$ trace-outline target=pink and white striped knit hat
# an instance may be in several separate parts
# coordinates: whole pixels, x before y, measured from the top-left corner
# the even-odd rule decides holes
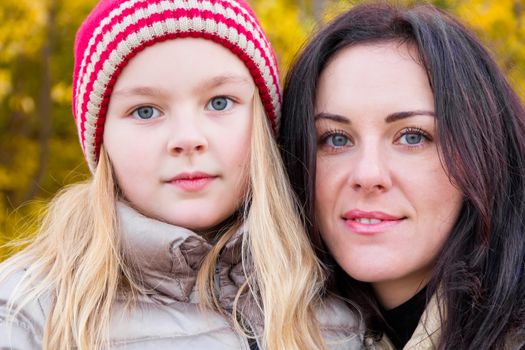
[[[249,70],[258,89],[267,115],[275,130],[278,124],[281,100],[277,62],[272,48],[252,10],[244,0],[101,0],[88,16],[77,32],[75,44],[75,60],[73,82],[73,111],[83,152],[91,171],[94,172],[98,160],[109,99],[114,85],[120,73],[132,57],[145,48],[158,42],[172,39],[188,37],[209,39],[227,48],[241,59]]]

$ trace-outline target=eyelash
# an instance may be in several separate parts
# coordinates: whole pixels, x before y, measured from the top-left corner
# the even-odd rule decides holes
[[[419,127],[409,127],[404,129],[399,132],[399,136],[395,139],[396,143],[399,143],[399,140],[404,136],[411,134],[421,135],[425,140],[427,142],[431,142],[432,138],[430,134],[421,128]],[[426,142],[424,142],[413,145],[401,144],[401,145],[406,147],[410,149],[416,149],[422,147],[424,147],[425,143]]]
[[[337,146],[328,145],[327,140],[331,137],[337,135],[341,135],[347,138],[348,142],[350,143],[352,142],[351,138],[349,134],[343,130],[339,129],[331,129],[333,130],[329,130],[322,134],[319,138],[318,145],[321,146],[327,147],[331,150],[335,152],[336,152],[341,149],[348,146],[349,145],[341,146],[337,147]]]
[[[209,99],[205,106],[206,110],[217,113],[226,112],[230,110],[234,107],[234,105],[238,103],[237,99],[233,97],[225,95],[216,95],[218,96],[214,96]],[[219,98],[223,98],[227,100],[228,105],[222,110],[218,110],[210,108],[212,101]]]
[[[337,151],[349,145],[339,146],[333,146],[328,144],[329,138],[335,135],[341,135],[347,138],[348,142],[350,143],[352,142],[351,138],[348,133],[343,130],[339,129],[334,129],[324,132],[319,138],[318,145],[323,147],[327,147],[333,151]],[[400,139],[404,136],[411,134],[421,135],[426,142],[431,142],[432,138],[430,134],[421,128],[419,127],[409,127],[400,131],[394,141],[398,144]],[[416,149],[424,146],[425,142],[423,142],[413,145],[401,144],[401,145],[410,149]]]
[[[214,99],[223,98],[227,100],[228,104],[224,110],[220,110],[208,109],[211,111],[219,112],[223,112],[232,108],[234,104],[238,103],[238,101],[234,98],[230,96],[222,95],[217,95],[219,96],[214,96],[209,99],[208,100],[204,108],[208,108],[211,104]],[[133,116],[139,109],[143,108],[148,107],[152,108],[161,113],[162,113],[162,110],[158,107],[154,105],[148,104],[143,104],[145,105],[140,105],[135,107],[125,114],[139,120],[150,120],[148,119],[137,118]],[[153,119],[155,118],[150,118]]]

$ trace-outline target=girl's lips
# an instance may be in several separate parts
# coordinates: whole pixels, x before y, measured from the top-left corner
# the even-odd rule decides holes
[[[216,176],[201,172],[196,172],[192,173],[182,173],[176,176],[167,182],[173,185],[184,191],[189,192],[196,192],[200,191],[204,189],[212,182],[218,177]]]
[[[354,209],[344,214],[343,217],[346,226],[354,233],[367,235],[372,234],[381,233],[386,231],[401,223],[406,218],[388,214],[380,211],[365,211]]]

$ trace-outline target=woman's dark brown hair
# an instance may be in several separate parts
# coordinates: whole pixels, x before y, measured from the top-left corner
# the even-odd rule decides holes
[[[312,242],[323,260],[332,267],[333,287],[361,307],[370,330],[380,318],[376,301],[368,284],[359,282],[346,275],[327,255],[315,221],[315,201],[316,135],[314,121],[314,104],[319,77],[331,58],[343,48],[368,43],[391,41],[413,45],[419,50],[417,61],[425,67],[434,96],[439,145],[444,166],[451,180],[463,193],[464,201],[459,218],[438,257],[427,290],[428,298],[439,289],[440,301],[445,307],[439,349],[502,349],[509,339],[524,336],[525,298],[525,111],[521,102],[488,52],[474,35],[449,15],[429,5],[404,8],[384,4],[359,5],[339,17],[313,37],[299,56],[288,75],[285,84],[283,114],[279,136],[284,160],[304,214]]]

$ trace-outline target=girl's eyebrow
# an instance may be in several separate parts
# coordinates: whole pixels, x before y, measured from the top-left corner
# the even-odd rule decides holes
[[[201,85],[200,84],[199,90],[205,90],[212,89],[225,84],[235,83],[236,84],[252,84],[252,78],[242,75],[221,75],[212,78],[206,81]]]
[[[156,87],[142,86],[132,87],[134,88],[123,89],[117,90],[112,93],[113,97],[118,96],[144,96],[148,97],[159,96],[169,96],[168,92],[162,89]]]

